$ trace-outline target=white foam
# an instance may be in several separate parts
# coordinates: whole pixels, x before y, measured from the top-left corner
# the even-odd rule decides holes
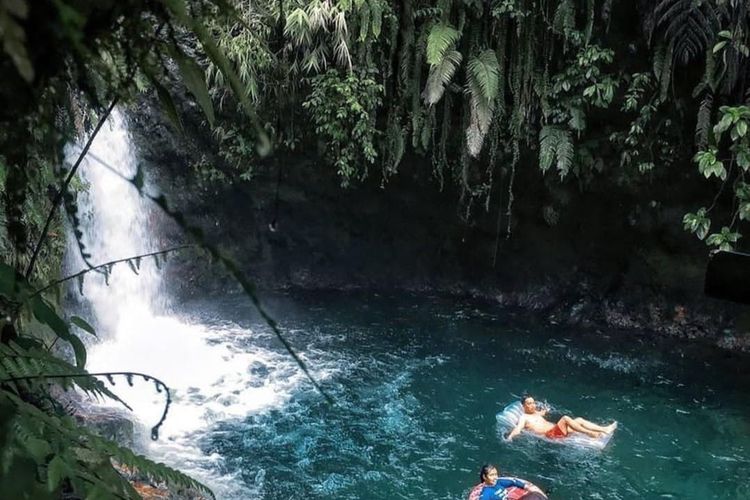
[[[167,313],[159,270],[150,259],[144,261],[137,275],[125,264],[115,265],[107,283],[100,273],[88,273],[84,282],[84,296],[91,306],[102,343],[90,346],[87,369],[92,372],[126,371],[143,373],[159,378],[171,389],[173,401],[157,442],[148,440],[148,429],[159,421],[165,404],[165,394],[156,392],[154,384],[135,378],[131,388],[124,377],[117,378],[113,390],[133,408],[133,416],[147,431],[142,440],[147,455],[189,473],[206,482],[224,496],[246,498],[251,496],[232,475],[220,475],[222,456],[203,453],[197,439],[217,422],[242,418],[255,412],[284,405],[301,379],[301,375],[289,358],[242,340],[257,338],[257,332],[228,323],[209,326]],[[78,197],[79,211],[86,249],[95,264],[165,249],[166,244],[160,241],[155,210],[134,186],[102,165],[106,165],[125,177],[131,178],[137,173],[136,162],[124,116],[115,110],[92,144],[90,157],[81,164],[80,177],[89,188]],[[66,268],[71,274],[85,267],[71,233]],[[72,163],[79,153],[80,144],[68,149],[68,162]]]

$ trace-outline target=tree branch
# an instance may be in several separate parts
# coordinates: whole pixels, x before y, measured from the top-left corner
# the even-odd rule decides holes
[[[142,258],[166,254],[183,249],[193,247],[196,245],[181,245],[178,246],[158,251],[115,260],[104,263],[88,268],[82,270],[77,273],[68,276],[51,282],[42,288],[35,291],[28,298],[32,298],[57,285],[94,271],[116,264]]]

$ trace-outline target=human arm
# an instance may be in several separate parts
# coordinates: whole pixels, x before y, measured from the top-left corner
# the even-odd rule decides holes
[[[518,479],[512,478],[498,478],[497,482],[503,489],[511,487],[515,487],[523,489],[526,489],[526,483]]]
[[[514,437],[521,433],[525,425],[526,421],[526,419],[524,415],[522,415],[519,419],[519,420],[517,424],[514,428],[508,435],[506,438],[507,441],[511,441]]]

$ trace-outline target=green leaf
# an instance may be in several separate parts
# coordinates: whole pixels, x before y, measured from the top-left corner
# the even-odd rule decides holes
[[[28,4],[24,1],[17,0],[11,1],[5,1],[0,4],[0,39],[2,39],[4,52],[9,56],[18,72],[25,81],[29,83],[33,81],[35,73],[27,50],[26,37],[26,33],[22,25],[17,22],[17,19],[26,19],[28,15]]]
[[[184,130],[178,111],[170,93],[155,77],[149,75],[151,83],[155,88],[160,102],[164,111],[172,124],[178,132],[179,134],[184,135]]]
[[[213,128],[215,120],[214,110],[206,82],[204,72],[193,59],[186,56],[182,51],[175,47],[172,51],[172,56],[176,61],[183,78],[184,83],[196,99],[208,121],[210,126]]]
[[[13,267],[9,266],[3,262],[0,262],[0,294],[12,299],[16,297],[17,277],[16,271]]]
[[[83,319],[78,316],[72,316],[70,319],[71,323],[77,326],[93,336],[97,336],[95,329],[87,322]]]
[[[728,114],[724,114],[719,122],[714,128],[714,132],[717,136],[729,129],[732,124],[732,118],[731,114],[726,113]]]
[[[73,348],[77,366],[82,369],[85,365],[86,359],[86,351],[85,347],[78,337],[70,332],[69,328],[66,322],[56,313],[52,307],[47,304],[45,300],[38,296],[31,299],[32,312],[35,318],[40,322],[47,325],[57,336],[63,340],[68,342]]]
[[[686,231],[696,234],[697,237],[702,240],[706,237],[710,228],[710,219],[707,217],[705,208],[701,208],[695,214],[689,213],[683,217],[683,226]]]
[[[175,17],[179,21],[183,24],[189,24],[190,20],[187,13],[187,6],[184,0],[164,0],[164,2]]]
[[[577,107],[574,107],[569,109],[570,117],[568,123],[571,128],[572,129],[578,132],[585,130],[586,126],[586,117],[585,113],[582,109]]]
[[[47,486],[49,491],[52,492],[56,490],[63,478],[71,476],[71,472],[69,467],[63,459],[59,455],[55,455],[48,465],[47,470]]]
[[[710,235],[706,241],[707,245],[712,246],[717,246],[719,250],[730,251],[734,249],[734,245],[742,236],[736,232],[732,232],[730,228],[726,226],[721,228],[721,232]]]
[[[272,145],[268,135],[261,125],[247,94],[246,87],[243,85],[226,56],[218,47],[204,25],[198,22],[188,22],[188,27],[190,27],[198,38],[203,48],[208,56],[219,69],[227,80],[235,96],[240,102],[244,110],[255,130],[257,138],[256,150],[261,158],[266,156],[271,153]]]
[[[748,170],[750,167],[750,151],[747,147],[743,147],[738,149],[736,158],[737,160],[737,164],[744,170]],[[740,122],[743,123],[745,122]]]
[[[739,137],[744,137],[747,132],[747,130],[748,126],[746,121],[742,120],[741,120],[736,123],[735,128]]]
[[[718,52],[724,48],[728,42],[726,41],[721,41],[714,45],[712,51],[714,54]]]
[[[46,457],[50,452],[50,445],[46,440],[33,436],[23,435],[22,439],[24,447],[38,464],[44,463]]]
[[[746,220],[746,221],[750,220],[750,203],[746,202],[741,204],[739,210],[739,218],[742,220]]]
[[[744,182],[740,182],[737,186],[735,190],[735,194],[737,198],[741,201],[750,201],[750,184]]]

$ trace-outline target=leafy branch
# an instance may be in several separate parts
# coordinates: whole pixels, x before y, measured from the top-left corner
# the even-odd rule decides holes
[[[102,270],[106,270],[117,264],[127,262],[135,274],[138,274],[138,270],[141,258],[155,257],[172,253],[188,248],[193,248],[195,245],[180,245],[167,249],[114,260],[97,265],[92,267],[86,268],[76,273],[51,282],[45,286],[33,292],[30,297],[36,296],[58,285],[77,278],[80,278],[90,272],[98,272]]]
[[[172,400],[169,388],[164,382],[154,376],[138,372],[122,371],[115,371],[111,372],[90,372],[78,374],[37,374],[33,375],[17,376],[0,379],[0,384],[42,379],[71,379],[87,377],[105,377],[113,387],[115,384],[113,376],[124,376],[131,387],[133,386],[133,377],[141,377],[145,382],[153,381],[157,392],[161,393],[163,389],[166,394],[165,406],[162,414],[159,420],[151,429],[150,435],[152,440],[158,440],[158,431],[166,419]],[[118,397],[118,402],[125,406],[128,410],[133,411],[132,407]]]

